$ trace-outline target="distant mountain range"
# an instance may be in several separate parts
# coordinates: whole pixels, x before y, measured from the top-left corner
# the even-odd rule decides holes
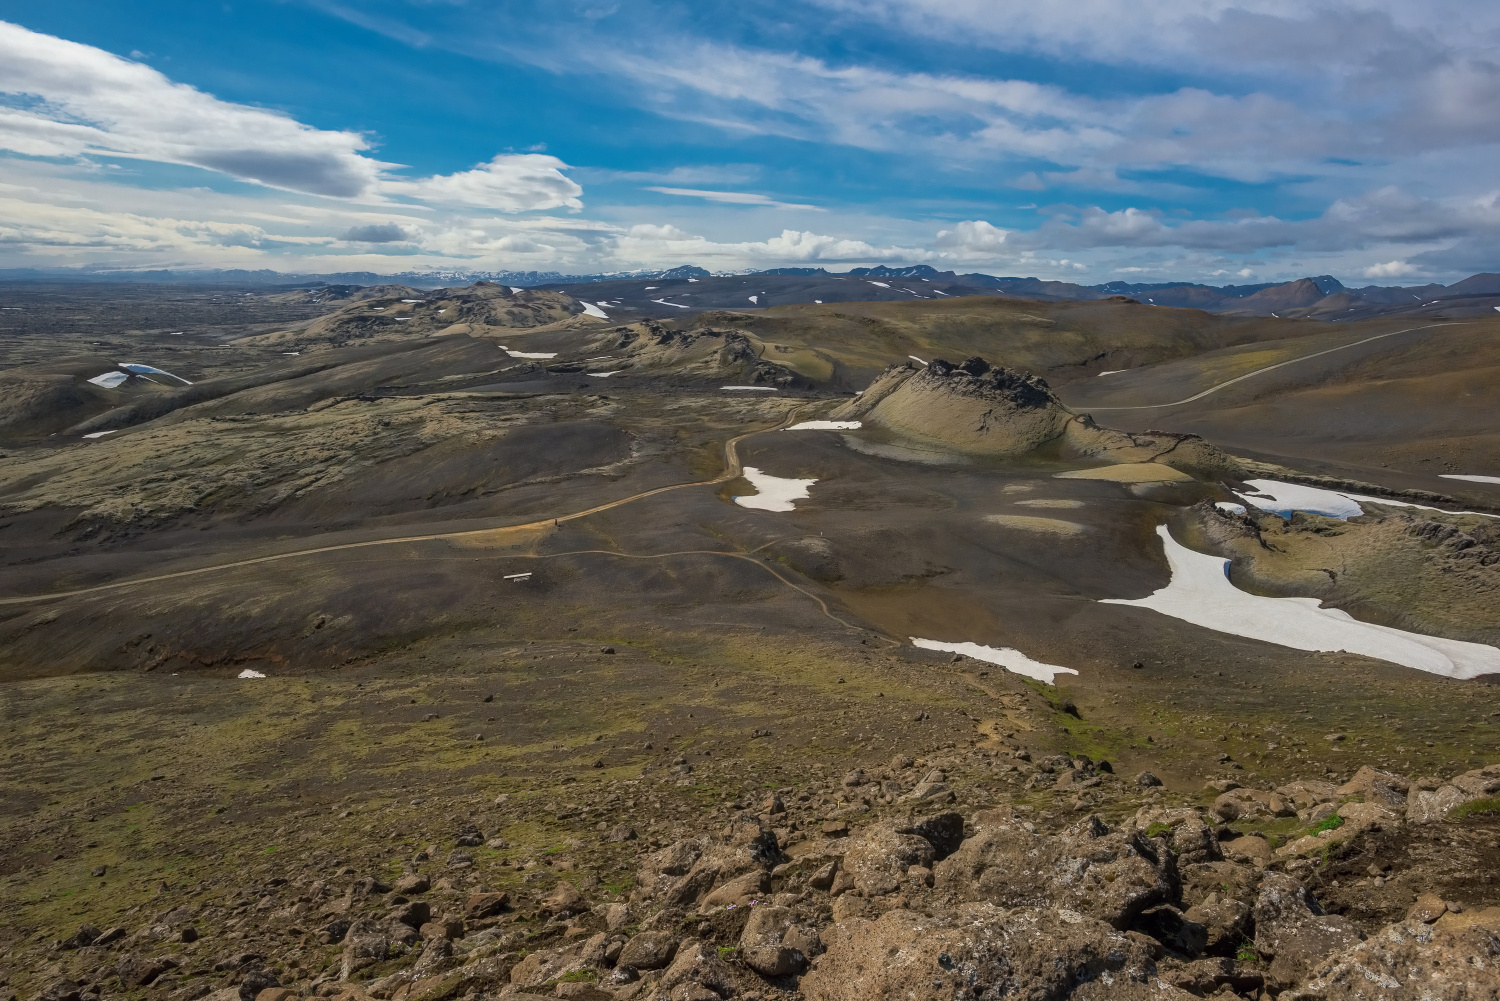
[[[741,272],[714,272],[685,264],[671,269],[583,275],[530,271],[432,271],[383,274],[364,272],[297,274],[263,270],[136,271],[75,269],[0,269],[0,282],[145,282],[269,286],[298,286],[312,284],[370,285],[391,284],[433,288],[488,281],[520,287],[552,287],[653,280],[695,280],[759,275],[803,279],[899,279],[943,283],[947,295],[994,294],[1052,301],[1089,301],[1123,296],[1151,305],[1198,309],[1216,313],[1342,320],[1395,312],[1485,313],[1495,307],[1487,300],[1500,301],[1500,273],[1481,273],[1450,285],[1348,287],[1330,275],[1310,277],[1279,283],[1216,286],[1187,282],[1135,283],[1118,281],[1097,285],[938,270],[928,265],[858,268],[845,272],[830,272],[823,268],[793,267]]]

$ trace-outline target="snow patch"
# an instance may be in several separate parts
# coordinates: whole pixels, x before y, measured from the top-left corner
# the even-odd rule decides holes
[[[1318,514],[1343,520],[1363,514],[1360,503],[1385,505],[1454,514],[1466,514],[1492,518],[1500,518],[1492,513],[1465,510],[1455,511],[1389,498],[1359,494],[1265,479],[1246,480],[1246,484],[1253,488],[1253,493],[1236,493],[1243,500],[1257,508],[1289,519],[1293,511]]]
[[[1472,482],[1492,484],[1500,484],[1500,476],[1496,476],[1473,474],[1441,474],[1441,478]]]
[[[240,679],[262,679],[267,676],[263,673],[259,672],[252,669],[246,668],[236,677]]]
[[[753,303],[758,304],[758,296],[753,295],[748,297],[748,300]]]
[[[103,431],[84,434],[82,437],[85,439],[98,439],[111,434],[117,433],[118,429],[113,430]]]
[[[190,381],[171,373],[152,366],[136,363],[118,363],[120,368],[136,374],[150,374],[166,376],[175,379],[187,385],[193,385]]]
[[[869,283],[878,287],[885,288],[891,287],[885,283],[874,281],[869,281]]]
[[[1116,374],[1127,370],[1108,370],[1106,371],[1102,371],[1097,374],[1101,377]]]
[[[547,353],[545,352],[525,352],[512,350],[507,347],[501,346],[501,349],[505,351],[510,357],[520,359],[543,360],[550,359],[556,357],[556,352]]]
[[[606,378],[618,373],[620,370],[610,370],[612,371],[596,372],[586,372],[585,374],[591,377]]]
[[[907,356],[912,360],[917,362],[925,367],[928,363],[914,355]]]
[[[654,299],[653,302],[663,305],[676,307],[677,308],[686,309],[690,308],[689,306],[675,303],[669,302],[664,299]]]
[[[720,390],[733,391],[757,391],[772,392],[777,391],[777,387],[751,386],[722,386]]]
[[[579,301],[583,308],[583,314],[599,318],[608,319],[609,317],[597,306],[589,302]]]
[[[759,468],[746,466],[742,471],[742,476],[756,488],[758,494],[734,497],[735,504],[746,508],[779,512],[794,511],[794,501],[810,497],[809,488],[817,482],[816,478],[803,479],[778,477],[764,473]]]
[[[804,421],[784,429],[788,431],[807,430],[850,430],[859,429],[863,423],[859,421],[844,421],[813,420]]]
[[[108,389],[114,389],[129,379],[129,375],[123,372],[111,371],[86,380],[91,384]]]
[[[1229,514],[1244,515],[1247,513],[1246,506],[1229,502],[1215,502],[1215,507],[1219,510]]]
[[[999,666],[1008,671],[1051,685],[1058,674],[1079,674],[1077,670],[1035,661],[1014,648],[1004,647],[997,648],[969,642],[949,643],[913,637],[911,641],[914,646],[923,649],[953,653]]]
[[[1357,620],[1339,609],[1322,607],[1318,598],[1269,598],[1241,591],[1227,578],[1229,560],[1192,551],[1174,540],[1164,525],[1157,527],[1171,571],[1170,584],[1143,599],[1104,599],[1104,603],[1142,607],[1213,630],[1301,650],[1354,653],[1461,680],[1500,671],[1500,649],[1486,645],[1428,636]]]

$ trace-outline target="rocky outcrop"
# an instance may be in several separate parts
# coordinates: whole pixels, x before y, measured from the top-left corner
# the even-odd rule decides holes
[[[780,854],[775,837],[752,817],[743,814],[730,823],[719,837],[682,840],[643,858],[637,878],[636,899],[670,906],[693,907],[717,888],[740,876],[768,873],[784,859]]]
[[[1180,887],[1175,860],[1170,850],[1136,830],[1112,831],[1095,817],[1061,835],[1042,834],[1024,822],[1004,816],[985,820],[952,856],[935,865],[934,886],[961,899],[989,901],[1003,906],[1064,907],[1123,930],[1148,907],[1175,900]]]
[[[1464,773],[1431,789],[1425,789],[1416,784],[1410,787],[1406,808],[1406,820],[1416,823],[1428,823],[1445,819],[1457,808],[1500,797],[1500,765],[1491,765]],[[1500,801],[1489,808],[1500,809]]]
[[[956,365],[939,358],[924,366],[910,361],[890,366],[859,396],[831,414],[839,420],[858,420],[906,438],[959,452],[998,456],[1021,456],[1049,447],[1061,458],[1093,459],[1111,463],[1161,463],[1179,468],[1220,473],[1238,468],[1235,461],[1195,435],[1157,431],[1123,432],[1101,427],[1085,414],[1076,414],[1065,406],[1043,379],[1030,374],[993,365],[977,356]]]
[[[1063,435],[1072,415],[1041,378],[993,366],[980,358],[972,358],[958,366],[937,358],[925,367],[908,362],[888,368],[859,399],[837,411],[837,419],[857,419],[910,438],[939,443],[956,450],[997,455],[1024,455]]]
[[[1368,939],[1328,957],[1315,967],[1305,983],[1280,995],[1281,1001],[1409,1001],[1441,999],[1448,1001],[1475,1001],[1500,997],[1500,938],[1492,928],[1475,925],[1448,930],[1415,920],[1390,925]]]
[[[1279,873],[1266,876],[1254,906],[1253,915],[1256,929],[1255,948],[1262,958],[1268,960],[1271,980],[1283,986],[1291,986],[1309,974],[1313,967],[1330,954],[1353,947],[1364,938],[1358,930],[1347,918],[1327,914],[1303,885],[1291,877]]]
[[[1153,952],[1145,937],[1121,933],[1099,921],[1067,909],[1003,908],[987,903],[972,903],[930,916],[903,909],[888,912],[875,920],[854,919],[834,926],[825,936],[829,948],[816,970],[802,980],[802,991],[809,1001],[864,1001],[875,998],[900,998],[915,1001],[951,1001],[954,997],[1053,999],[1083,996],[1075,993],[1080,986],[1095,983],[1111,992],[1130,984],[1145,985],[1154,978]]]
[[[1500,906],[1472,906],[1462,871],[1392,890],[1391,854],[1423,834],[1397,812],[1406,778],[1366,767],[1341,785],[1309,779],[1268,791],[1228,789],[1252,816],[1234,821],[1240,827],[1335,815],[1361,840],[1338,853],[1308,858],[1222,824],[1221,817],[1137,784],[1120,782],[1119,823],[1010,805],[921,815],[900,790],[910,782],[943,782],[971,800],[960,752],[921,764],[899,755],[888,770],[856,768],[825,786],[846,796],[880,792],[885,810],[855,811],[783,790],[739,800],[725,826],[663,845],[641,857],[631,900],[572,868],[529,874],[504,892],[454,876],[422,849],[407,872],[387,884],[367,875],[335,889],[322,881],[303,887],[284,917],[312,930],[334,965],[311,970],[247,949],[217,964],[223,986],[210,1001],[451,1001],[458,998],[551,996],[599,1001],[706,1001],[797,996],[813,1001],[898,997],[918,1001],[1181,1001],[1193,997],[1342,1001],[1360,999],[1500,999]],[[202,1001],[203,991],[176,985],[203,958],[195,925],[217,909],[163,911],[135,933],[83,924],[53,944],[54,953],[97,969],[106,954],[111,984],[171,1001]],[[1406,796],[1450,787],[1477,803],[1493,789],[1494,767],[1409,785]],[[98,987],[50,975],[40,1001],[104,1001]],[[1467,829],[1489,845],[1486,819],[1426,831],[1430,845],[1452,845]],[[1034,765],[1077,771],[1079,758],[1059,755]],[[1364,905],[1385,890],[1384,911]]]

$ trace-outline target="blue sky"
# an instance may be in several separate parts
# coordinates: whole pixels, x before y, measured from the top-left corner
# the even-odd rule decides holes
[[[1465,0],[1168,0],[1147,4],[989,0],[806,0],[796,3],[406,0],[234,0],[227,2],[0,3],[0,266],[245,267],[292,271],[529,269],[592,272],[693,263],[715,269],[903,263],[1084,281],[1182,279],[1237,283],[1330,273],[1351,284],[1447,281],[1500,264],[1500,10]]]

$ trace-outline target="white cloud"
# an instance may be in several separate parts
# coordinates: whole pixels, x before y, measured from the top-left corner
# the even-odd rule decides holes
[[[1363,270],[1364,277],[1374,279],[1386,279],[1403,277],[1414,273],[1418,270],[1402,260],[1394,260],[1380,264],[1373,265]]]
[[[649,186],[646,190],[674,196],[699,198],[716,203],[745,205],[785,209],[825,211],[816,205],[781,202],[760,194],[657,186]]]
[[[1007,231],[999,228],[984,220],[958,222],[952,229],[939,230],[934,237],[934,246],[949,255],[959,258],[995,258],[1006,249]]]
[[[416,180],[385,180],[382,185],[383,191],[411,197],[430,204],[485,209],[504,212],[517,212],[552,209],[562,207],[578,210],[583,207],[579,198],[584,189],[561,172],[567,165],[555,157],[539,154],[503,154],[468,171]]]
[[[370,147],[360,134],[312,129],[279,112],[221,101],[189,86],[174,83],[152,68],[96,49],[0,21],[0,91],[14,102],[0,109],[0,147],[24,155],[48,157],[106,155],[196,166],[274,187],[329,196],[354,197],[371,192],[384,165],[361,154]]]
[[[612,257],[619,262],[654,263],[670,260],[689,260],[726,266],[768,266],[784,262],[844,262],[915,261],[930,258],[932,253],[916,248],[892,246],[878,247],[863,241],[785,228],[778,236],[764,240],[723,243],[688,233],[672,225],[638,224],[612,240]]]
[[[580,207],[581,187],[561,173],[567,165],[552,157],[533,154],[502,155],[467,172],[410,180],[390,174],[395,167],[366,155],[371,145],[359,132],[312,129],[281,112],[224,101],[167,77],[153,68],[91,47],[0,21],[0,149],[30,157],[129,159],[194,166],[256,184],[324,197],[377,200],[393,194],[441,205],[514,212]]]

